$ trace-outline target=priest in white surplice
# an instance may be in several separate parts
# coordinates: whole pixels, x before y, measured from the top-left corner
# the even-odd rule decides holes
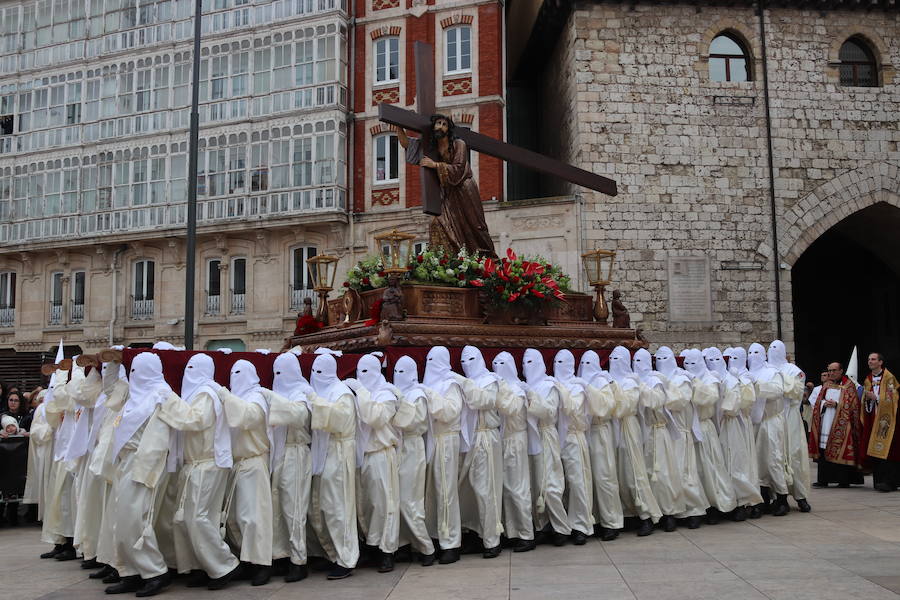
[[[225,501],[228,536],[240,550],[240,561],[247,564],[252,574],[251,584],[255,586],[264,585],[270,580],[273,543],[273,514],[270,475],[270,450],[272,443],[268,419],[269,405],[254,365],[246,360],[239,360],[231,367],[229,389],[219,386],[216,390],[223,403],[227,423],[231,428],[231,447],[233,466]]]
[[[586,435],[591,422],[587,397],[587,382],[575,376],[575,359],[571,351],[563,349],[556,354],[554,361],[554,376],[565,389],[559,418],[565,421],[566,434],[561,439],[561,454],[567,486],[568,503],[566,509],[570,527],[572,540],[575,545],[582,545],[586,543],[587,537],[593,534],[593,489],[589,447]]]
[[[590,449],[595,502],[594,506],[600,528],[601,541],[610,541],[616,538],[624,525],[624,519],[619,487],[617,461],[617,448],[621,435],[619,423],[614,417],[615,409],[615,398],[614,387],[608,373],[602,370],[598,354],[592,350],[588,350],[581,357],[578,374],[588,385],[588,407],[592,418],[589,443]]]
[[[642,522],[636,535],[645,536],[654,533],[653,525],[661,519],[662,514],[651,487],[644,457],[645,424],[641,423],[640,402],[640,381],[632,370],[630,351],[619,345],[610,353],[609,372],[613,380],[616,405],[614,416],[619,419],[621,426],[621,437],[618,449],[618,464],[620,495],[625,516],[635,516]]]
[[[554,545],[563,546],[572,532],[564,506],[565,476],[562,463],[560,445],[565,433],[559,430],[559,415],[562,396],[566,393],[557,382],[547,375],[543,357],[538,350],[529,348],[525,351],[523,359],[523,372],[529,391],[528,415],[537,420],[541,441],[541,452],[531,456],[532,497],[534,505],[534,528],[545,535],[551,534]]]
[[[749,373],[755,384],[758,400],[764,403],[764,408],[757,432],[756,443],[761,494],[767,509],[775,516],[784,516],[790,511],[787,500],[789,482],[785,434],[786,430],[783,375],[780,371],[767,363],[765,350],[762,345],[755,343],[748,348],[748,365]],[[772,490],[776,495],[774,504],[770,505]]]
[[[358,418],[357,439],[357,462],[358,466],[357,511],[361,531],[368,546],[378,548],[381,553],[378,571],[384,573],[392,571],[394,567],[394,555],[399,545],[399,476],[397,450],[400,438],[392,422],[397,410],[399,390],[387,382],[381,371],[381,359],[372,353],[361,357],[357,365],[356,379],[345,380],[356,396]]]
[[[332,354],[322,354],[315,359],[310,380],[315,394],[311,423],[312,435],[312,485],[309,514],[310,523],[327,558],[334,566],[326,577],[331,580],[343,579],[350,576],[359,559],[359,541],[357,535],[356,489],[356,410],[354,393],[337,377],[337,362]]]
[[[488,370],[480,350],[473,346],[464,346],[460,360],[469,385],[465,386],[466,398],[461,420],[462,431],[461,451],[465,454],[459,477],[460,497],[463,525],[480,535],[484,547],[483,558],[496,558],[501,553],[500,536],[503,532],[501,515],[503,486],[503,461],[500,431],[501,420],[498,410],[498,398],[501,391],[499,376]]]
[[[421,555],[422,566],[432,566],[436,558],[434,546],[427,529],[425,515],[425,494],[427,466],[434,457],[434,441],[431,432],[426,388],[419,383],[416,363],[410,356],[403,356],[394,364],[393,383],[401,392],[403,396],[397,407],[393,422],[402,437],[399,462],[400,508],[400,545],[408,543]]]
[[[173,533],[178,572],[192,574],[187,583],[188,587],[207,586],[211,589],[222,589],[236,572],[239,563],[224,539],[222,511],[230,473],[233,463],[231,448],[231,435],[214,379],[215,367],[212,357],[204,354],[196,354],[189,359],[182,378],[181,397],[172,394],[164,403],[159,417],[178,432],[176,449],[183,464],[178,474],[177,499],[173,521]]]
[[[526,387],[519,378],[514,358],[509,352],[499,352],[492,361],[492,370],[502,379],[501,392],[498,397],[498,407],[503,418],[503,522],[506,536],[513,541],[513,552],[526,552],[535,548],[531,490],[529,456],[539,454],[541,449],[539,433],[536,420],[532,418],[530,423],[527,411],[528,401]]]
[[[298,359],[293,353],[283,353],[275,359],[273,367],[273,395],[270,402],[269,423],[271,427],[274,447],[272,461],[273,525],[273,560],[283,560],[287,562],[286,582],[300,581],[307,576],[307,541],[306,534],[311,485],[310,424],[312,400],[314,393],[310,384],[303,376]]]
[[[432,434],[434,438],[434,454],[429,466],[426,489],[426,518],[431,536],[438,539],[441,552],[438,560],[440,564],[450,564],[459,560],[461,537],[460,511],[457,480],[459,469],[460,435],[460,420],[465,396],[462,378],[452,372],[449,351],[445,346],[435,346],[427,353],[423,385],[430,391],[427,395]]]
[[[633,358],[633,370],[641,381],[640,404],[647,427],[648,433],[645,445],[645,454],[651,489],[662,513],[660,524],[664,531],[671,532],[676,529],[676,516],[684,512],[685,504],[676,448],[676,443],[679,432],[667,409],[667,395],[663,380],[652,370],[652,357],[646,349],[638,349]]]
[[[785,344],[780,340],[774,340],[768,348],[767,362],[782,373],[785,387],[785,442],[787,454],[787,466],[790,478],[789,491],[797,503],[800,512],[811,512],[811,507],[806,499],[811,487],[807,436],[800,411],[806,380],[804,372],[795,365],[787,361]]]

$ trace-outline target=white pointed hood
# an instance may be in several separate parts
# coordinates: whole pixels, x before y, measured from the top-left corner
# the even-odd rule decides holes
[[[334,355],[327,353],[318,355],[312,366],[312,374],[310,380],[313,389],[318,396],[331,403],[335,402],[343,395],[352,395],[352,390],[337,377],[337,365]],[[320,475],[324,469],[330,435],[326,431],[315,429],[312,431],[311,446],[312,475]]]
[[[566,386],[573,393],[583,393],[588,383],[575,375],[576,362],[573,353],[567,349],[563,349],[556,354],[554,360],[554,375],[555,379]]]
[[[755,379],[767,366],[765,349],[760,343],[754,343],[748,348],[747,357],[748,369],[751,376]]]
[[[578,377],[584,380],[590,385],[600,388],[609,382],[609,374],[602,369],[599,356],[597,352],[593,350],[587,350],[582,356],[579,362],[578,373]]]
[[[220,399],[217,392],[217,386],[214,380],[215,370],[215,365],[212,357],[206,354],[196,354],[190,358],[186,366],[182,382],[181,396],[187,404],[191,404],[202,392],[212,397],[215,414],[214,449],[214,457],[216,465],[221,468],[232,468],[233,462],[230,432]],[[183,452],[183,432],[178,432],[178,448],[179,460]]]
[[[609,358],[609,372],[612,379],[620,383],[626,380],[634,380],[634,375],[631,364],[631,355],[630,351],[622,346],[617,346],[612,351]]]
[[[398,388],[403,395],[403,400],[411,404],[420,399],[428,406],[426,388],[418,381],[418,365],[410,356],[404,355],[395,362],[393,376],[393,385]],[[427,417],[427,429],[425,436],[426,462],[430,463],[434,453],[434,441],[431,417],[430,412]]]
[[[434,390],[439,394],[444,394],[452,383],[457,382],[452,371],[449,350],[443,346],[434,346],[429,351],[426,357],[426,364],[423,383],[426,387]]]
[[[555,383],[547,374],[545,364],[542,353],[535,349],[530,348],[525,351],[523,358],[523,373],[528,387],[533,391],[545,398]]]
[[[522,397],[526,396],[526,385],[519,379],[515,361],[512,355],[505,351],[497,354],[492,362],[493,371],[506,382],[515,394]],[[527,412],[527,399],[526,402],[526,411],[528,454],[533,455],[540,454],[542,449],[538,419]]]
[[[498,376],[487,369],[485,361],[481,350],[476,347],[467,345],[463,348],[461,356],[461,361],[464,373],[466,377],[474,381],[479,387],[484,388],[497,380]]]
[[[129,373],[129,396],[122,411],[120,423],[115,429],[112,451],[112,457],[118,457],[120,451],[149,418],[155,409],[172,391],[164,379],[161,360],[157,355],[151,352],[140,352],[132,361]]]

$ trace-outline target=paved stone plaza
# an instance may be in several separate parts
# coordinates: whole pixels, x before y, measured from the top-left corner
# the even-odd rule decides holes
[[[505,552],[495,560],[484,560],[478,555],[465,556],[458,564],[426,568],[401,562],[393,573],[381,576],[372,569],[359,569],[349,580],[330,582],[319,572],[299,584],[285,584],[278,578],[263,588],[252,588],[248,582],[236,582],[222,592],[187,589],[179,580],[160,597],[170,600],[212,598],[219,600],[308,598],[346,600],[437,600],[445,598],[474,600],[560,598],[605,600],[636,599],[820,600],[864,598],[868,600],[900,597],[900,493],[882,494],[868,488],[813,490],[811,514],[795,512],[784,518],[765,517],[760,520],[716,525],[638,538],[629,532],[610,544],[591,539],[586,546],[542,547],[525,555]],[[0,556],[3,564],[4,596],[18,600],[35,598],[74,600],[103,598],[103,585],[87,579],[77,562],[60,563],[36,558],[46,548],[38,541],[39,531],[35,527],[0,528]]]

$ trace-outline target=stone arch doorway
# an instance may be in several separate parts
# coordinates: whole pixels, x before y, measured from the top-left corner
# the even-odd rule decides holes
[[[859,375],[867,374],[866,357],[868,352],[878,350],[886,355],[888,368],[900,368],[900,208],[883,200],[851,214],[828,229],[812,242],[794,262],[791,271],[795,346],[797,363],[816,384],[826,362],[836,360],[846,363],[855,344],[859,349]]]

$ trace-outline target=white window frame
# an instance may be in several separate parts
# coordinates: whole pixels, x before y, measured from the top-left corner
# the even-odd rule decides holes
[[[374,184],[379,185],[399,182],[401,151],[396,134],[390,133],[384,133],[373,136],[372,145],[373,169],[372,174]],[[397,163],[396,168],[397,176],[392,178],[390,176],[391,169],[390,142],[392,138],[397,146]],[[379,178],[378,168],[379,156],[379,146],[381,140],[385,140],[384,155],[384,178]]]
[[[400,57],[399,52],[400,40],[399,36],[383,36],[373,41],[373,80],[376,85],[381,85],[393,83],[398,83],[400,79]],[[385,65],[385,79],[379,79],[379,57],[384,55]],[[396,69],[397,77],[393,78],[390,77],[392,54],[396,59]],[[392,44],[391,42],[395,43],[396,48],[391,48]]]
[[[472,72],[473,47],[472,38],[472,26],[467,24],[450,27],[444,30],[444,62],[445,74],[452,75]],[[462,68],[461,66],[463,54],[462,55],[461,31],[465,29],[469,31],[469,52],[468,57],[469,63],[468,67]],[[456,60],[457,68],[451,70],[450,65],[451,54],[449,49],[451,36],[455,36],[455,44],[456,48],[453,56]]]

